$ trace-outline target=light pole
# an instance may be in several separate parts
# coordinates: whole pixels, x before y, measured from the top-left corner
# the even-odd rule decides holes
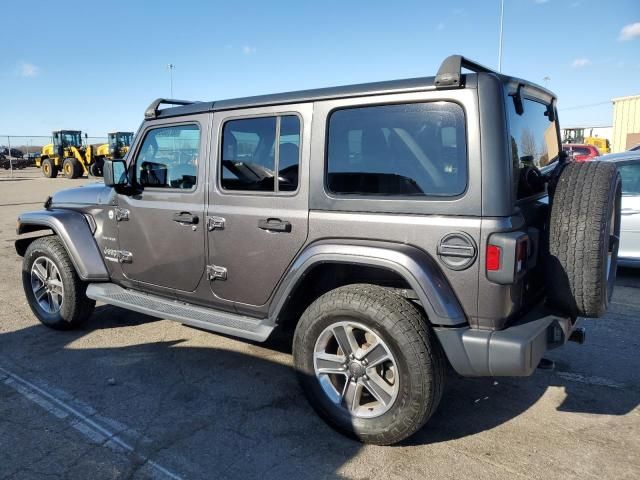
[[[173,70],[175,69],[175,65],[170,63],[166,65],[166,67],[169,71],[170,75],[170,97],[173,98]]]
[[[546,75],[543,79],[543,80],[545,83],[545,88],[549,89],[548,88],[548,86],[551,79],[551,77],[547,76]]]
[[[498,72],[501,72],[502,56],[503,34],[503,30],[504,8],[504,0],[501,0],[500,19],[499,41],[498,60]]]

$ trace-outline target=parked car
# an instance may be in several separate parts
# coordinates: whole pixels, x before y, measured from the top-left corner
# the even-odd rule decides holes
[[[596,146],[585,144],[563,144],[562,149],[568,153],[571,158],[575,161],[581,162],[588,161],[600,156],[600,152]]]
[[[602,156],[600,160],[614,162],[621,174],[622,181],[620,244],[618,264],[623,266],[640,267],[640,151],[628,151],[620,153]]]
[[[293,329],[293,364],[305,395],[316,411],[333,427],[366,443],[393,444],[413,434],[432,416],[441,398],[449,367],[463,377],[532,375],[546,351],[585,337],[577,317],[600,317],[608,306],[615,280],[619,227],[620,175],[612,162],[569,162],[561,152],[555,94],[533,83],[496,72],[456,54],[444,60],[436,76],[210,102],[156,99],[149,107],[127,157],[104,163],[104,183],[59,191],[45,201],[44,209],[19,215],[15,248],[23,257],[22,278],[26,299],[38,320],[56,330],[76,327],[88,319],[98,301],[213,331],[264,342],[275,329]],[[53,235],[21,237],[37,230],[53,230]]]

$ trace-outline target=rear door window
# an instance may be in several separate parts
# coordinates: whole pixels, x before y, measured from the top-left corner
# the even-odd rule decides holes
[[[300,119],[294,115],[260,117],[225,121],[222,134],[222,164],[221,185],[224,190],[254,192],[292,192],[297,190],[300,152]]]
[[[362,107],[337,110],[330,114],[327,157],[326,186],[329,192],[339,195],[420,197],[435,196],[456,196],[464,192],[467,182],[467,162],[465,116],[462,107],[454,102],[436,102]]]

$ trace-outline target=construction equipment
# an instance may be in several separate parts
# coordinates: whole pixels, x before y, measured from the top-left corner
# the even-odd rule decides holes
[[[81,131],[69,130],[60,130],[52,132],[52,136],[53,142],[44,146],[41,153],[40,157],[36,158],[36,166],[42,168],[43,175],[48,178],[56,178],[61,169],[67,178],[78,178],[85,174],[89,175],[89,168],[100,161],[95,153],[95,147],[91,145],[83,144]],[[87,136],[85,133],[85,141]]]
[[[108,135],[108,143],[97,146],[96,151],[96,162],[92,163],[89,169],[92,176],[102,176],[102,167],[105,160],[121,159],[126,155],[132,143],[133,136],[133,132],[110,132]]]
[[[562,144],[582,144],[591,145],[597,147],[601,154],[605,154],[611,152],[609,139],[596,136],[593,133],[593,128],[589,129],[588,135],[585,135],[586,128],[567,128],[563,129],[564,134]]]

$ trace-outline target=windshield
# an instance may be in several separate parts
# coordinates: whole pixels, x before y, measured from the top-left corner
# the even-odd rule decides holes
[[[128,132],[124,133],[110,134],[109,137],[109,145],[113,147],[127,147],[131,146],[133,135],[133,133]]]
[[[66,147],[69,146],[81,146],[81,132],[61,132],[60,135],[62,145]]]

